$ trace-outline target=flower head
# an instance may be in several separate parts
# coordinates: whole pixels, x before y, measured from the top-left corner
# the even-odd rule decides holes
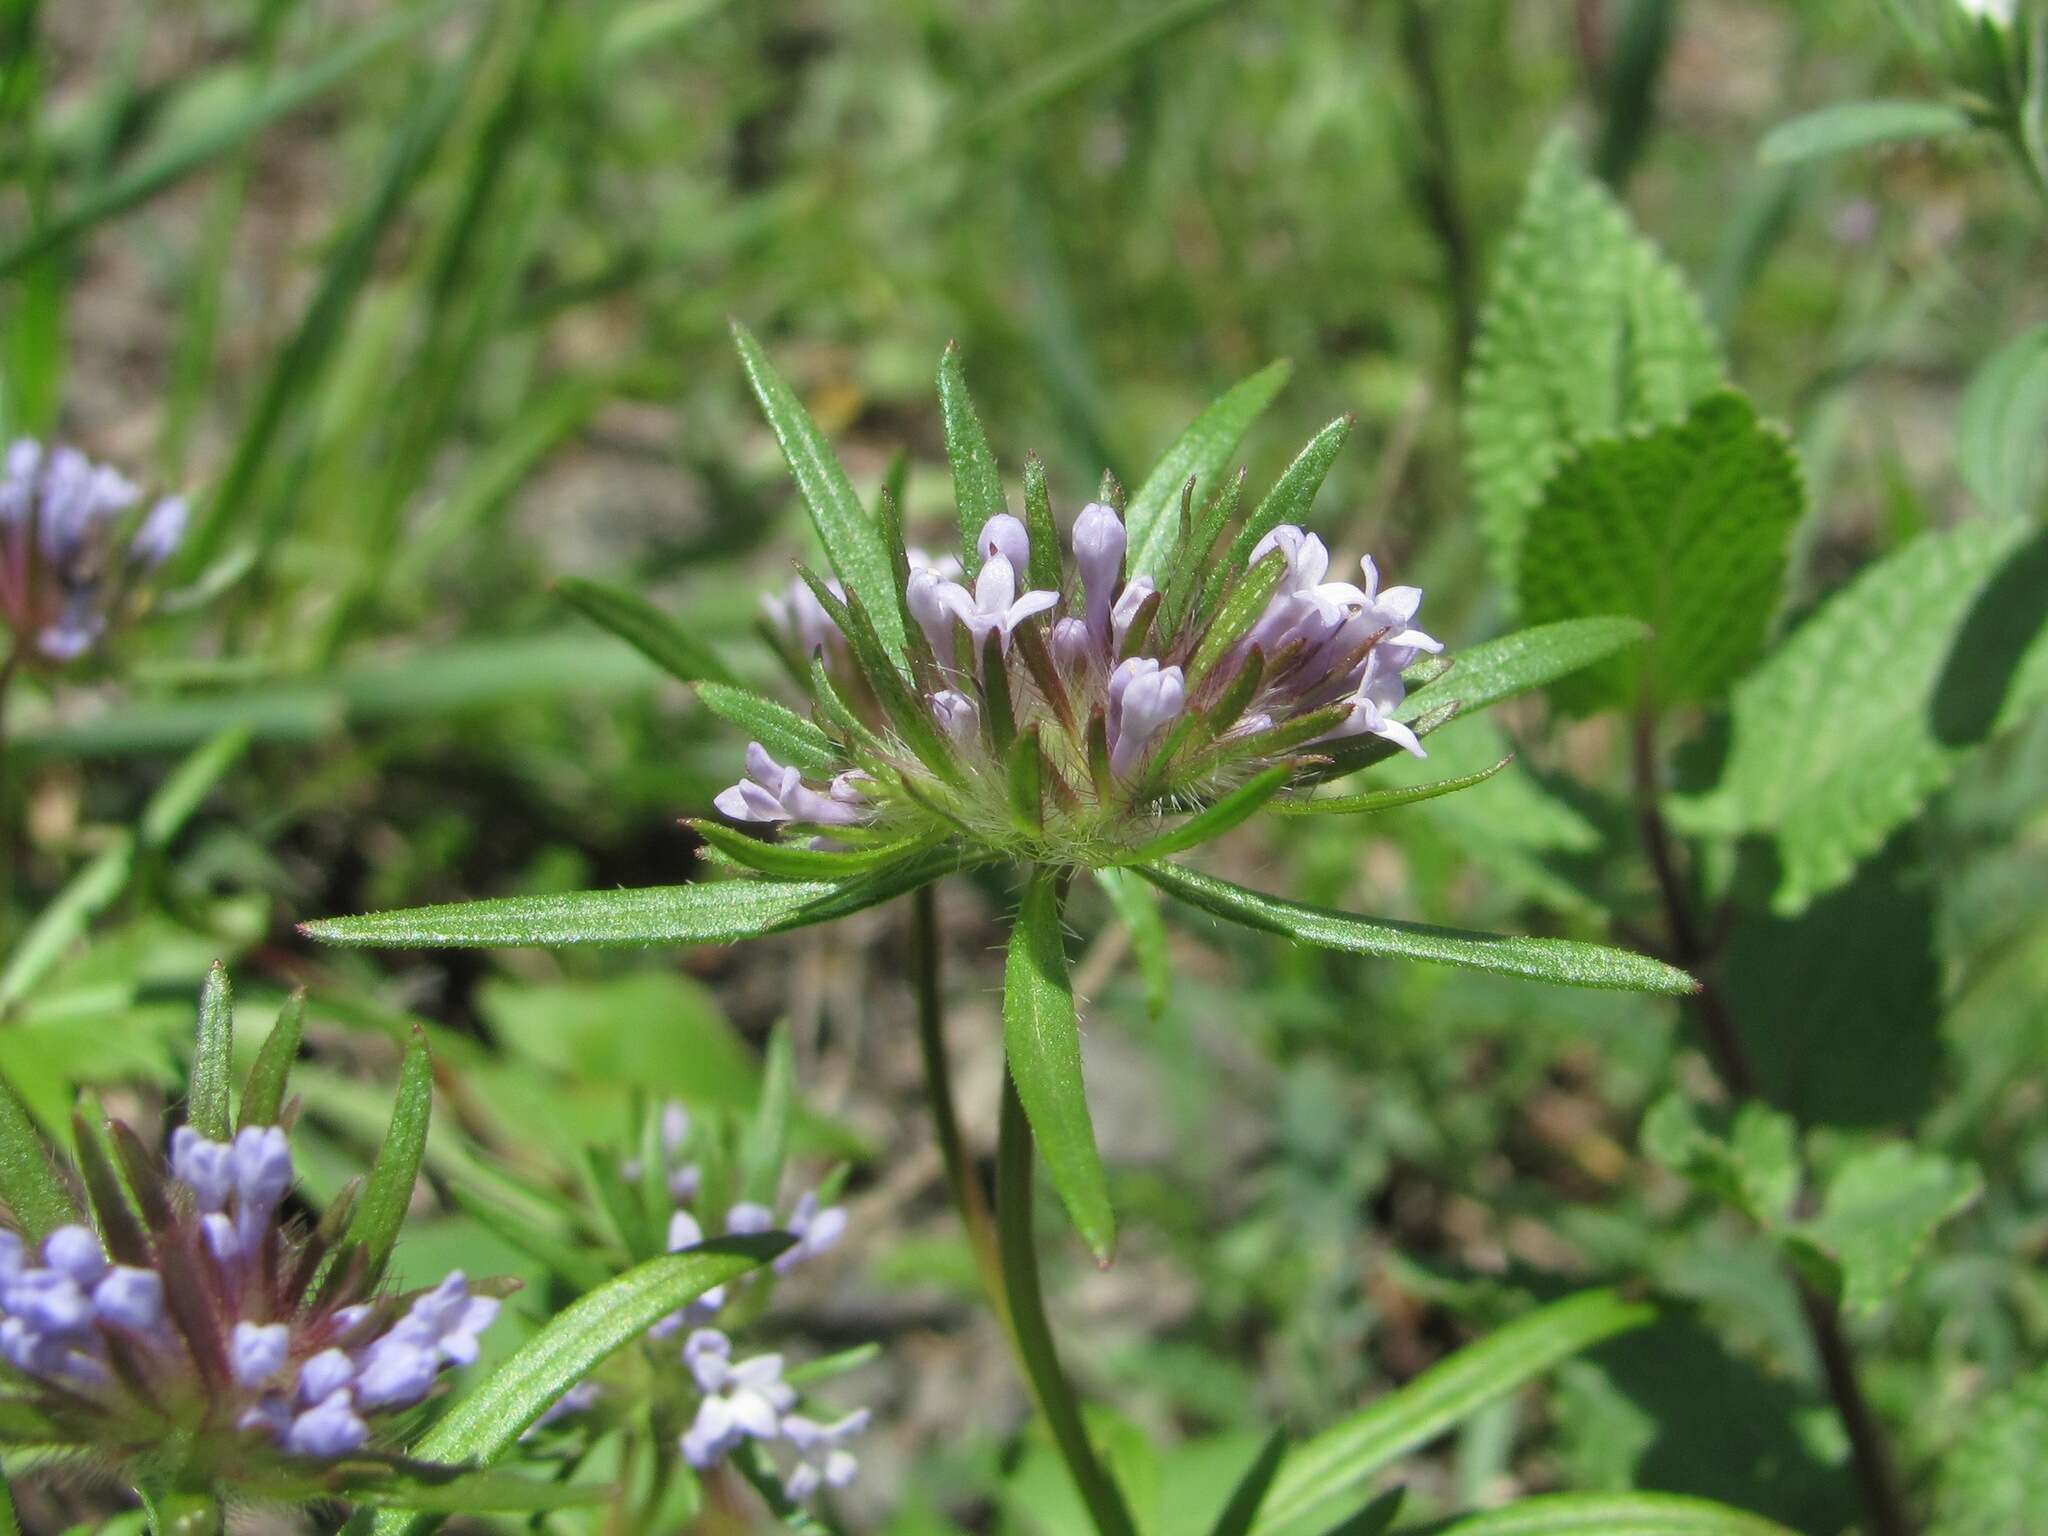
[[[868,612],[840,583],[811,579],[774,603],[790,645],[826,662],[818,720],[845,765],[823,779],[777,761],[761,742],[749,746],[746,776],[715,799],[729,820],[945,839],[1040,865],[1122,864],[1180,816],[1203,808],[1275,765],[1301,785],[1397,749],[1424,755],[1417,731],[1396,716],[1406,667],[1443,647],[1415,624],[1423,594],[1416,587],[1381,587],[1376,564],[1364,558],[1358,582],[1330,579],[1331,556],[1320,538],[1287,523],[1265,529],[1235,565],[1226,554],[1177,561],[1168,583],[1126,570],[1133,538],[1114,505],[1093,501],[1074,520],[1066,562],[1034,560],[1034,531],[1009,513],[990,517],[975,538],[980,564],[971,584],[921,556],[904,559],[898,601],[908,644],[899,661],[877,653]]]
[[[183,498],[164,497],[142,510],[142,491],[110,466],[96,465],[77,449],[23,439],[8,447],[0,472],[0,613],[22,654],[54,666],[69,663],[89,652],[124,608],[133,586],[165,564],[181,541],[188,516]]]

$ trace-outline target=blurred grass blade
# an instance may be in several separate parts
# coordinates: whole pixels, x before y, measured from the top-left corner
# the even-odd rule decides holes
[[[367,205],[343,230],[297,329],[278,354],[211,503],[177,557],[177,572],[187,578],[211,564],[250,504],[267,468],[279,433],[294,406],[307,410],[319,396],[319,381],[343,333],[347,317],[372,272],[378,246],[439,144],[459,104],[463,74],[456,70],[435,70],[394,134],[376,190]]]
[[[132,834],[121,833],[57,893],[23,934],[0,977],[0,1010],[20,1001],[34,989],[74,941],[83,936],[92,918],[114,902],[127,887],[135,866],[136,843]]]
[[[411,1449],[412,1455],[426,1461],[488,1465],[513,1446],[542,1413],[600,1363],[666,1315],[772,1259],[790,1244],[786,1235],[770,1234],[755,1237],[717,1239],[690,1251],[651,1259],[586,1295],[555,1316],[504,1363],[455,1402]],[[425,1518],[386,1514],[373,1527],[382,1536],[410,1535],[427,1529]]]
[[[1466,1517],[1435,1528],[1439,1536],[1796,1536],[1788,1526],[1705,1499],[1662,1493],[1542,1494],[1520,1500],[1499,1509]]]
[[[1213,402],[1166,452],[1133,497],[1125,516],[1128,537],[1127,574],[1162,581],[1171,569],[1180,536],[1178,517],[1182,489],[1191,476],[1195,478],[1197,496],[1209,494],[1250,426],[1284,387],[1291,373],[1291,363],[1281,359],[1241,381]]]
[[[358,947],[507,947],[573,945],[724,944],[832,920],[905,893],[960,866],[958,857],[942,850],[847,882],[782,882],[749,879],[625,890],[602,890],[438,905],[305,923],[300,930],[315,940]]]
[[[44,224],[26,239],[0,253],[0,278],[10,276],[26,263],[174,184],[273,122],[304,107],[397,44],[413,36],[456,9],[456,0],[431,0],[344,43],[307,68],[281,80],[235,112],[196,127],[191,133],[86,193],[74,207]]]
[[[970,142],[986,137],[1013,122],[1028,117],[1233,4],[1236,0],[1171,0],[1104,36],[1093,36],[1033,69],[1018,86],[969,118],[958,131],[959,138]]]
[[[1454,653],[1452,665],[1408,697],[1394,713],[1397,719],[1410,723],[1448,699],[1456,699],[1466,717],[1504,699],[1541,687],[1649,639],[1650,629],[1639,620],[1618,616],[1599,616],[1534,626]]]
[[[1284,763],[1265,770],[1167,832],[1141,846],[1126,861],[1131,864],[1146,864],[1197,847],[1224,834],[1255,814],[1283,788],[1294,771],[1292,765]]]
[[[1094,870],[1094,875],[1129,934],[1143,984],[1147,1009],[1154,1018],[1162,1017],[1170,1001],[1172,973],[1166,933],[1156,893],[1138,876],[1124,867]]]
[[[692,683],[709,680],[730,685],[738,681],[723,661],[709,648],[644,599],[635,594],[586,579],[565,576],[554,583],[555,593],[591,620],[629,644],[679,680]]]
[[[187,1122],[199,1134],[214,1142],[226,1142],[231,1134],[232,1016],[233,1012],[232,988],[223,962],[216,960],[209,969],[200,999],[197,1041],[188,1097]]]
[[[1265,1536],[1312,1512],[1333,1520],[1338,1512],[1322,1508],[1329,1500],[1352,1492],[1365,1480],[1400,1457],[1436,1439],[1487,1404],[1515,1390],[1562,1361],[1610,1337],[1649,1324],[1657,1315],[1655,1307],[1601,1289],[1581,1292],[1545,1306],[1453,1354],[1406,1385],[1306,1442],[1285,1459],[1254,1528],[1255,1536]]]
[[[1688,974],[1653,958],[1590,943],[1560,939],[1491,935],[1381,918],[1369,918],[1295,902],[1251,890],[1178,866],[1164,864],[1140,867],[1140,873],[1174,897],[1228,921],[1317,946],[1372,957],[1409,959],[1461,966],[1563,985],[1688,996],[1698,985]]]
[[[0,1076],[0,1198],[28,1241],[36,1244],[54,1228],[77,1221],[78,1216],[26,1106],[12,1084]]]
[[[957,342],[949,342],[939,363],[938,382],[947,452],[951,469],[963,562],[969,580],[978,572],[981,562],[978,543],[981,530],[990,519],[1007,511],[999,470],[969,393]]]
[[[1064,947],[1057,873],[1040,869],[1031,876],[1009,941],[1003,999],[1005,1049],[1011,1075],[1055,1187],[1079,1231],[1098,1261],[1107,1264],[1114,1246],[1115,1224],[1096,1144],[1084,1086],[1078,1022]]]
[[[711,712],[759,741],[777,760],[811,774],[831,773],[843,765],[843,754],[818,727],[780,703],[736,686],[705,682],[698,687],[697,696]]]
[[[1511,752],[1489,767],[1465,774],[1418,785],[1397,787],[1324,798],[1305,798],[1274,801],[1268,808],[1272,814],[1290,816],[1345,814],[1368,814],[1424,801],[1462,790],[1483,782],[1506,768],[1515,758]]]
[[[342,1274],[348,1256],[357,1249],[365,1253],[371,1282],[383,1275],[414,1193],[419,1168],[425,1153],[432,1108],[433,1069],[424,1034],[416,1028],[401,1062],[399,1083],[390,1123],[338,1251],[333,1273]]]
[[[396,1474],[367,1482],[349,1482],[345,1497],[359,1507],[430,1514],[515,1514],[544,1512],[600,1502],[606,1495],[604,1488],[586,1484],[571,1484],[496,1473],[471,1473],[451,1478],[437,1468],[432,1476]],[[259,1479],[249,1491],[250,1498],[291,1500],[323,1497],[324,1489],[294,1490],[288,1485],[273,1489]]]
[[[740,1150],[740,1186],[742,1198],[770,1208],[775,1207],[781,1173],[787,1153],[794,1088],[793,1046],[786,1021],[776,1025],[769,1039],[758,1103],[745,1131]]]
[[[1927,100],[1877,100],[1832,104],[1775,126],[1763,137],[1758,156],[1766,166],[1785,165],[1885,143],[1940,138],[1970,132],[1976,125],[1969,113],[1957,106]]]
[[[1287,1449],[1287,1438],[1284,1429],[1276,1429],[1267,1437],[1258,1454],[1234,1487],[1228,1501],[1209,1530],[1209,1536],[1248,1536],[1260,1506],[1269,1490]]]
[[[732,334],[753,392],[777,439],[832,564],[850,595],[859,597],[892,660],[901,661],[905,640],[891,560],[880,533],[859,501],[834,452],[792,390],[776,370],[748,329],[735,319]]]
[[[303,987],[294,990],[284,1001],[270,1034],[266,1037],[244,1087],[237,1123],[238,1127],[273,1125],[278,1122],[286,1099],[290,1072],[301,1045],[307,992]]]
[[[141,846],[154,851],[163,850],[191,818],[205,798],[248,749],[252,735],[244,726],[225,730],[182,762],[149,799],[138,826]]]

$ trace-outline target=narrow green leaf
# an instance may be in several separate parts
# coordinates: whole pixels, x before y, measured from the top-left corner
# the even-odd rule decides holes
[[[908,838],[863,848],[823,850],[787,843],[765,842],[723,824],[694,818],[684,823],[713,847],[740,864],[783,880],[842,880],[888,866],[929,846],[930,838]]]
[[[1645,1325],[1656,1317],[1656,1308],[1602,1289],[1582,1292],[1547,1305],[1450,1356],[1404,1386],[1306,1442],[1284,1460],[1253,1531],[1267,1536],[1352,1490],[1382,1468],[1440,1436],[1488,1404],[1517,1389],[1564,1360],[1608,1338]]]
[[[1253,816],[1285,786],[1294,771],[1290,765],[1282,764],[1263,771],[1179,825],[1139,847],[1125,862],[1129,864],[1147,864],[1211,841]]]
[[[1968,385],[1957,413],[1956,462],[1963,481],[1988,512],[2014,517],[2026,516],[2040,498],[2042,470],[2048,463],[2048,326],[2037,327],[2005,345],[1978,370]]]
[[[1438,1529],[1438,1536],[1796,1536],[1790,1529],[1769,1520],[1703,1499],[1660,1493],[1545,1494],[1520,1500],[1501,1509],[1460,1519]]]
[[[648,1260],[559,1312],[508,1360],[456,1401],[411,1449],[417,1458],[442,1463],[488,1465],[505,1453],[550,1406],[603,1361],[661,1319],[715,1287],[727,1283],[770,1260],[790,1245],[787,1235],[771,1234],[754,1237],[716,1239],[689,1251]],[[411,1536],[428,1528],[425,1517],[386,1514],[375,1523],[377,1536]]]
[[[1275,1429],[1267,1438],[1258,1454],[1233,1489],[1229,1499],[1210,1528],[1209,1536],[1247,1536],[1286,1453],[1287,1439],[1284,1429]]]
[[[78,1215],[29,1112],[12,1083],[0,1077],[0,1198],[30,1243],[38,1243],[54,1229],[78,1220]]]
[[[1512,752],[1489,767],[1460,775],[1419,785],[1395,787],[1340,796],[1275,800],[1268,808],[1273,814],[1291,816],[1374,813],[1447,795],[1486,781],[1509,765],[1514,760]]]
[[[0,975],[0,1010],[24,999],[59,961],[72,944],[84,935],[93,917],[111,905],[126,888],[134,872],[137,844],[133,833],[118,834],[48,902],[20,938]]]
[[[1927,100],[1871,100],[1832,104],[1777,125],[1766,134],[1759,148],[1759,158],[1766,166],[1782,166],[1882,144],[1947,137],[1972,131],[1976,125],[1970,115],[1958,106]]]
[[[294,990],[286,999],[270,1034],[266,1037],[245,1085],[237,1123],[239,1127],[271,1125],[277,1123],[286,1099],[289,1075],[301,1044],[307,992],[303,987]]]
[[[1386,919],[1366,918],[1273,897],[1175,865],[1142,866],[1140,873],[1173,896],[1227,921],[1327,948],[1366,956],[1413,959],[1462,966],[1563,985],[1688,996],[1698,984],[1684,972],[1648,957],[1581,941],[1517,936],[1496,936]]]
[[[1009,943],[1004,988],[1004,1041],[1010,1071],[1053,1183],[1083,1239],[1100,1263],[1108,1263],[1114,1245],[1115,1225],[1086,1100],[1078,1024],[1063,942],[1057,874],[1040,869],[1031,875]]]
[[[740,1187],[743,1198],[773,1209],[787,1152],[794,1097],[793,1047],[787,1022],[777,1024],[769,1038],[759,1098],[744,1133],[740,1149]]]
[[[1147,1010],[1155,1019],[1163,1016],[1170,1002],[1172,971],[1167,937],[1157,895],[1131,869],[1105,868],[1092,872],[1130,935],[1144,988]]]
[[[1502,700],[1544,686],[1647,640],[1651,631],[1640,620],[1624,617],[1594,617],[1533,626],[1456,653],[1451,666],[1406,698],[1395,712],[1396,718],[1411,723],[1446,700],[1455,699],[1466,716]]]
[[[977,541],[988,520],[1007,511],[997,464],[970,397],[957,342],[948,342],[938,366],[938,384],[947,453],[950,462],[965,574],[971,579],[982,565]]]
[[[535,1513],[597,1503],[607,1497],[607,1490],[600,1486],[543,1481],[506,1474],[469,1474],[452,1478],[421,1479],[398,1476],[364,1482],[350,1481],[342,1492],[348,1502],[366,1508],[428,1514]],[[289,1485],[274,1489],[259,1479],[246,1492],[251,1499],[294,1496]],[[298,1491],[297,1498],[320,1497],[321,1489]]]
[[[339,1250],[338,1259],[344,1263],[352,1251],[359,1249],[366,1255],[371,1279],[383,1275],[413,1196],[419,1168],[425,1153],[433,1097],[433,1069],[424,1034],[416,1028],[401,1063],[399,1084],[390,1123]]]
[[[1250,570],[1230,591],[1205,634],[1202,643],[1187,667],[1187,684],[1192,690],[1255,624],[1287,570],[1286,553],[1275,548]]]
[[[323,919],[301,925],[301,932],[316,940],[358,947],[508,947],[572,945],[724,944],[831,920],[903,894],[961,866],[958,855],[943,850],[848,882],[771,882],[750,879],[615,891],[591,891],[428,906],[348,918]]]
[[[1212,585],[1246,566],[1253,548],[1272,529],[1283,524],[1304,525],[1314,498],[1355,425],[1355,417],[1347,414],[1330,422],[1304,447],[1246,521],[1212,575]]]
[[[1192,476],[1203,491],[1225,468],[1249,427],[1279,393],[1291,374],[1291,364],[1283,359],[1240,381],[1207,408],[1160,460],[1133,497],[1125,517],[1128,535],[1127,574],[1159,581],[1172,566],[1179,538],[1178,514],[1183,487]]]
[[[1024,476],[1025,521],[1029,542],[1029,588],[1036,590],[1060,590],[1062,583],[1059,533],[1053,516],[1044,463],[1035,453],[1025,459]]]
[[[861,505],[842,467],[817,426],[746,327],[735,319],[731,330],[751,387],[777,439],[834,568],[849,593],[860,598],[893,661],[902,659],[905,641],[888,553],[878,530]]]
[[[1646,701],[1653,705],[1714,701],[1756,660],[1779,604],[1790,536],[1806,505],[1802,476],[1786,436],[1759,421],[1746,399],[1724,390],[1698,400],[1684,420],[1616,439],[1591,442],[1565,457],[1527,517],[1519,586],[1521,612],[1531,624],[1616,614],[1642,619],[1654,631],[1647,646],[1571,676],[1555,689],[1556,699],[1577,713]]]
[[[638,595],[582,578],[564,577],[553,583],[556,594],[591,620],[634,647],[660,667],[684,682],[737,683],[733,673],[710,647],[684,631],[673,620]]]
[[[662,1251],[653,1217],[638,1188],[623,1176],[615,1153],[609,1147],[588,1147],[583,1150],[582,1165],[597,1204],[609,1220],[614,1234],[631,1262],[640,1262]]]
[[[224,964],[217,959],[209,969],[200,1000],[197,1040],[189,1087],[187,1121],[199,1134],[215,1142],[226,1142],[231,1136],[232,990]]]
[[[777,760],[810,774],[829,774],[843,766],[843,756],[824,731],[779,703],[739,687],[716,682],[699,683],[696,694],[708,710],[762,744]]]
[[[799,573],[819,603],[845,636],[866,681],[881,704],[893,728],[924,765],[943,778],[957,780],[960,770],[949,743],[940,733],[923,698],[913,690],[884,648],[882,639],[865,604],[850,588],[843,603],[817,574],[800,565]]]
[[[301,109],[400,42],[410,38],[455,8],[451,0],[414,7],[385,24],[362,32],[298,72],[280,79],[237,111],[209,118],[196,130],[165,144],[146,159],[96,185],[70,209],[37,224],[32,234],[0,254],[0,277],[9,276],[36,258],[160,192],[245,141],[271,123]]]

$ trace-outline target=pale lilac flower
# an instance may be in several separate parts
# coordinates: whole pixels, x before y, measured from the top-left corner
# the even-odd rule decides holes
[[[972,699],[957,690],[946,689],[932,695],[929,702],[936,723],[957,748],[965,749],[973,745],[979,734],[979,709]]]
[[[251,1387],[262,1385],[282,1369],[287,1358],[290,1344],[290,1329],[282,1323],[262,1325],[238,1320],[231,1336],[229,1357],[231,1373],[240,1385]]]
[[[1071,543],[1086,599],[1085,627],[1105,657],[1111,653],[1110,615],[1122,578],[1128,536],[1122,521],[1111,506],[1092,502],[1083,508],[1072,529]]]
[[[1162,731],[1182,714],[1186,701],[1182,668],[1164,667],[1149,657],[1133,657],[1120,664],[1110,680],[1108,722],[1111,772],[1121,778],[1129,775]]]
[[[797,654],[807,659],[844,649],[844,637],[809,585],[800,578],[794,578],[780,594],[763,594],[760,604],[770,624]],[[827,582],[828,590],[842,602],[846,599],[843,586],[835,579]]]
[[[774,1353],[733,1362],[731,1339],[714,1329],[700,1329],[689,1337],[682,1355],[703,1397],[690,1429],[681,1437],[681,1447],[689,1465],[701,1469],[718,1462],[745,1439],[770,1440],[780,1434],[783,1413],[795,1405],[796,1393],[782,1379],[782,1357]]]
[[[845,1210],[837,1206],[822,1209],[818,1193],[811,1191],[801,1196],[785,1226],[797,1241],[772,1261],[776,1273],[786,1273],[801,1263],[831,1249],[844,1235],[848,1222]]]
[[[357,1413],[349,1390],[343,1389],[335,1392],[317,1405],[294,1418],[283,1438],[283,1448],[291,1454],[319,1458],[335,1458],[359,1450],[369,1439],[369,1426]]]
[[[758,741],[750,744],[747,755],[747,778],[719,793],[713,801],[719,811],[734,821],[770,822],[797,821],[820,825],[855,825],[865,817],[865,801],[861,787],[866,775],[842,772],[823,793],[806,785],[799,770],[779,764]]]
[[[858,1462],[844,1444],[867,1429],[872,1417],[867,1409],[859,1409],[826,1426],[801,1415],[791,1414],[782,1419],[783,1438],[796,1452],[797,1464],[784,1479],[784,1493],[793,1503],[806,1503],[822,1488],[845,1489],[858,1474]]]

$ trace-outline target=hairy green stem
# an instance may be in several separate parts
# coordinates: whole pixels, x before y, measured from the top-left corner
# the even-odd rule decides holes
[[[1701,990],[1690,1000],[1709,1058],[1732,1097],[1744,1101],[1761,1098],[1760,1078],[1715,969],[1716,950],[1695,910],[1692,889],[1678,859],[1677,846],[1660,812],[1661,781],[1654,720],[1646,711],[1639,716],[1634,741],[1634,774],[1641,839],[1659,889],[1676,963],[1701,979]],[[1828,1391],[1849,1440],[1853,1470],[1874,1536],[1914,1536],[1914,1527],[1898,1480],[1885,1429],[1870,1406],[1836,1305],[1793,1272],[1803,1317]]]
[[[1060,1364],[1040,1291],[1032,1218],[1033,1137],[1014,1083],[1006,1071],[998,1141],[996,1217],[1004,1282],[1011,1316],[1013,1337],[1034,1396],[1100,1536],[1136,1536],[1136,1528],[1121,1494],[1098,1459],[1086,1433],[1078,1401]]]

